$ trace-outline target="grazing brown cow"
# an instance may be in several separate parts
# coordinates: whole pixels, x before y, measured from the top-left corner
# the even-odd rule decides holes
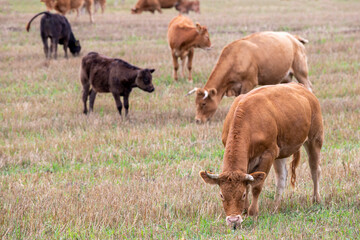
[[[314,187],[313,198],[314,202],[320,202],[319,187],[320,171],[320,152],[323,141],[323,126],[320,105],[316,97],[302,85],[295,83],[267,86],[252,90],[248,94],[237,97],[234,102],[224,124],[222,140],[226,146],[223,159],[222,174],[212,174],[201,170],[200,175],[206,183],[220,185],[220,195],[226,215],[226,223],[235,228],[240,225],[243,220],[242,214],[244,210],[251,216],[258,216],[258,199],[266,177],[273,164],[277,180],[276,209],[279,204],[285,186],[287,174],[285,158],[293,155],[294,159],[291,165],[292,173],[291,184],[295,184],[296,176],[295,171],[300,159],[300,148],[303,144],[307,152]],[[249,208],[248,194],[250,186],[252,190],[253,199]]]
[[[167,36],[169,45],[171,49],[173,61],[174,69],[174,79],[178,81],[177,71],[179,67],[178,58],[180,57],[182,61],[182,77],[186,76],[185,75],[185,64],[186,56],[188,59],[187,66],[189,71],[188,80],[192,82],[191,68],[192,70],[192,61],[194,53],[194,48],[210,48],[211,44],[208,31],[206,27],[202,26],[197,22],[195,26],[190,18],[180,15],[171,20],[169,24]]]
[[[192,1],[184,0],[180,0],[179,2],[175,4],[175,9],[179,11],[180,13],[184,14],[188,14],[190,10],[191,11],[194,11],[196,13],[200,13],[200,4],[199,0]]]
[[[258,32],[233,42],[224,47],[218,61],[213,69],[207,82],[204,87],[200,89],[196,88],[189,92],[189,94],[196,92],[196,101],[197,111],[195,119],[197,123],[203,123],[209,120],[214,114],[223,96],[236,96],[247,93],[257,85],[267,85],[290,82],[293,74],[298,82],[303,84],[309,89],[311,89],[311,83],[308,79],[308,74],[307,59],[304,44],[309,41],[300,37],[284,32]]]
[[[134,14],[139,14],[143,12],[144,11],[149,11],[153,14],[156,10],[157,11],[162,14],[162,8],[166,9],[167,8],[171,8],[176,7],[176,9],[180,11],[179,9],[183,10],[187,9],[186,5],[189,5],[189,10],[191,10],[195,11],[199,8],[199,4],[194,4],[194,6],[187,1],[181,0],[138,0],[134,8],[131,9],[131,13]]]
[[[90,94],[90,111],[93,111],[94,102],[97,92],[104,93],[112,92],[118,110],[121,117],[122,103],[119,96],[123,96],[126,117],[128,115],[129,103],[128,99],[133,87],[137,87],[147,92],[154,92],[154,87],[152,83],[152,74],[156,69],[142,69],[132,65],[120,59],[104,57],[95,52],[91,52],[82,58],[81,75],[81,81],[83,88],[83,92],[84,114],[87,114],[87,99]]]
[[[94,3],[94,0],[40,0],[40,1],[45,3],[46,6],[48,11],[54,9],[63,15],[64,15],[71,10],[76,10],[77,14],[78,17],[80,8],[84,5],[90,17],[90,22],[92,23],[94,22],[92,14],[92,7]]]
[[[162,8],[170,8],[174,7],[178,0],[138,0],[134,8],[131,9],[131,13],[134,14],[139,14],[143,11],[149,11],[152,13],[154,13],[156,11],[160,12],[158,13],[162,13],[161,7]]]

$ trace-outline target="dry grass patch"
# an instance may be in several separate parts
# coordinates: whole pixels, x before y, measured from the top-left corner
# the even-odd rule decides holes
[[[178,13],[174,10],[164,10],[164,14],[151,14],[131,15],[130,10],[136,0],[126,0],[115,7],[110,0],[104,15],[95,14],[95,24],[90,25],[85,14],[76,21],[74,14],[68,16],[76,37],[81,41],[83,55],[92,50],[113,57],[118,57],[138,66],[155,68],[154,78],[155,92],[150,94],[135,89],[130,99],[130,120],[120,120],[111,94],[99,94],[92,115],[82,115],[81,88],[79,73],[81,57],[64,59],[62,48],[58,48],[58,60],[45,61],[39,34],[39,20],[34,21],[30,33],[25,32],[25,24],[36,13],[46,9],[39,1],[0,0],[0,208],[0,236],[5,239],[181,239],[232,239],[236,238],[255,239],[353,239],[359,237],[360,211],[360,185],[358,181],[360,169],[360,30],[358,26],[360,5],[358,1],[306,1],[299,4],[293,1],[201,1],[201,15],[191,13],[189,17],[208,27],[214,49],[209,52],[196,50],[193,65],[194,83],[190,84],[184,79],[174,83],[171,76],[172,70],[171,55],[166,40],[167,23]],[[297,189],[286,189],[284,200],[278,213],[272,213],[275,190],[274,172],[270,173],[260,200],[260,216],[258,220],[247,218],[241,230],[233,232],[226,227],[224,214],[216,188],[203,183],[197,173],[201,170],[220,171],[224,150],[221,141],[222,124],[233,98],[225,98],[211,122],[197,127],[193,120],[195,112],[194,97],[183,97],[188,90],[204,85],[223,47],[232,41],[252,32],[264,30],[282,30],[301,35],[311,41],[306,46],[308,54],[310,77],[322,107],[325,130],[325,141],[322,153],[322,178],[321,183],[322,205],[312,205],[310,198],[313,189],[305,151],[297,173]]]

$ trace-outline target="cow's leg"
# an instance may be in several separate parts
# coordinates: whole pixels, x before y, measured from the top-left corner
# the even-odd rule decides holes
[[[89,108],[90,112],[93,112],[93,109],[96,96],[97,92],[93,89],[91,89],[90,92],[90,102],[89,106],[90,104]]]
[[[185,56],[181,56],[181,78],[184,79],[185,77],[185,68],[186,58],[186,54]]]
[[[128,115],[129,105],[129,95],[125,94],[123,98],[124,102],[125,112],[125,117],[129,116]]]
[[[159,13],[163,13],[162,12],[160,4],[158,4],[156,5],[156,9]]]
[[[313,199],[313,201],[318,203],[320,202],[319,185],[320,176],[321,172],[320,163],[320,154],[321,144],[323,144],[315,140],[311,141],[307,141],[303,144],[307,152],[309,160],[309,164],[311,172],[311,174],[314,186]]]
[[[51,41],[51,51],[53,55],[54,59],[57,59],[57,51],[58,39],[54,38],[52,38]]]
[[[122,103],[120,99],[120,94],[114,93],[112,93],[116,103],[116,105],[120,115],[121,116],[122,107]]]
[[[53,55],[54,49],[53,39],[50,39],[50,48],[49,59],[51,59]]]
[[[295,53],[295,57],[292,68],[294,72],[293,73],[298,82],[302,84],[308,89],[311,91],[312,91],[312,85],[309,79],[308,78],[308,72],[307,59],[305,53],[299,52],[296,55]]]
[[[277,187],[275,197],[275,210],[273,211],[276,211],[280,204],[282,196],[284,190],[286,185],[286,181],[288,173],[286,166],[286,162],[287,158],[282,158],[284,159],[278,159],[274,161],[274,164],[273,164],[276,176]]]
[[[194,48],[193,48],[189,50],[188,57],[187,67],[189,72],[188,79],[188,81],[192,82],[192,71],[191,73],[192,67],[192,62],[194,54]]]
[[[63,47],[65,54],[65,58],[68,58],[67,50],[68,46],[68,41],[64,40],[64,44]]]
[[[175,54],[175,51],[172,51],[172,56],[174,69],[173,76],[176,82],[178,80],[178,76],[177,73],[179,66],[178,62],[178,58]]]
[[[262,172],[266,173],[267,176],[269,172],[274,161],[276,154],[277,156],[278,149],[277,147],[273,147],[275,148],[271,150],[270,149],[264,152],[261,157],[261,161],[255,171],[256,172]],[[263,185],[265,180],[260,183],[260,184],[256,185],[252,185],[252,193],[253,199],[248,212],[250,216],[254,216],[255,217],[257,216],[259,211],[258,206],[258,202],[259,196],[262,190]]]
[[[92,5],[89,1],[89,4],[86,4],[86,9],[90,17],[90,22],[93,23],[94,21],[92,13]]]
[[[45,57],[47,58],[51,57],[49,55],[49,51],[48,40],[46,36],[43,35],[41,36],[42,38],[44,49]]]
[[[290,72],[286,75],[288,76],[286,76],[282,79],[280,83],[288,83],[292,82],[293,73],[291,72]]]
[[[103,1],[99,4],[101,4],[101,9],[103,15],[106,7],[106,3],[107,2]]]
[[[238,78],[241,79],[239,82],[241,85],[240,95],[241,94],[245,94],[250,91],[256,86],[258,85],[258,73],[257,69],[253,66],[249,66],[251,67],[244,69],[244,71],[243,73],[239,73]],[[238,90],[236,94],[239,94]]]
[[[240,94],[245,94],[252,90],[252,89],[257,85],[252,82],[253,81],[246,80],[245,80],[241,82],[241,90]]]
[[[89,93],[90,85],[89,83],[85,83],[87,84],[83,84],[83,94],[82,98],[84,106],[84,110],[83,113],[86,114],[87,114],[88,110],[87,109],[87,101]]]

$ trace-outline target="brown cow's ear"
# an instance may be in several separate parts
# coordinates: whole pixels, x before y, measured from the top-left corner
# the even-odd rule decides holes
[[[256,186],[263,183],[266,177],[266,173],[264,172],[256,172],[249,174],[255,179],[252,181],[248,181],[248,185],[249,184],[253,186]]]
[[[197,32],[201,33],[202,29],[201,25],[198,23],[196,23],[196,26]]]
[[[199,173],[200,177],[204,180],[205,183],[212,184],[219,184],[219,178],[215,178],[209,177],[207,173],[204,171],[200,171]]]
[[[215,96],[217,94],[217,90],[214,88],[210,88],[212,89],[208,89],[210,90],[208,91],[210,96],[211,97]]]
[[[155,70],[156,69],[150,69],[150,71],[152,74]]]

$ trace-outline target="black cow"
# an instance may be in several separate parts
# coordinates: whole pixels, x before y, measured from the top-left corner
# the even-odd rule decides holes
[[[31,22],[40,15],[45,14],[41,19],[40,27],[41,33],[41,37],[43,42],[45,54],[46,58],[51,58],[52,53],[54,53],[54,58],[57,59],[57,43],[64,45],[65,56],[67,59],[67,48],[69,47],[71,53],[75,56],[79,54],[81,49],[80,42],[76,40],[72,32],[70,24],[66,18],[67,17],[57,14],[53,14],[49,12],[41,12],[33,17],[28,23],[25,30],[29,31]],[[48,44],[48,38],[52,39],[51,40],[51,48],[49,52]]]
[[[91,52],[82,58],[81,75],[81,81],[83,88],[83,95],[82,99],[84,104],[84,114],[87,114],[87,99],[90,94],[90,112],[93,111],[94,102],[97,93],[102,92],[106,93],[111,92],[115,100],[117,108],[121,117],[122,103],[119,96],[123,96],[126,117],[128,115],[129,103],[128,99],[133,87],[137,87],[145,91],[150,93],[154,91],[154,87],[152,83],[152,74],[156,69],[142,69],[132,65],[120,59],[105,57],[95,52]]]

